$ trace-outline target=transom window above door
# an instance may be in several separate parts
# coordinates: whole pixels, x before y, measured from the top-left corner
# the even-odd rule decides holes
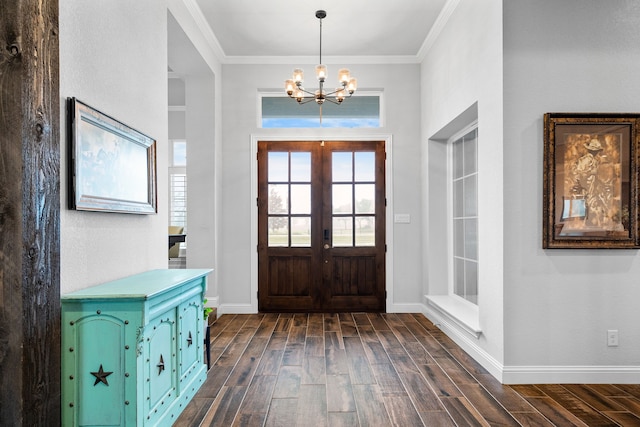
[[[375,128],[381,127],[381,95],[352,96],[347,103],[337,105],[326,102],[320,107],[314,102],[301,105],[287,97],[262,95],[260,102],[260,127],[265,128]]]

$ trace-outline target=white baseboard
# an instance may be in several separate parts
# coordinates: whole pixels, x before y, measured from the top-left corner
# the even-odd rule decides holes
[[[257,312],[252,306],[251,304],[221,304],[218,308],[218,316],[225,314],[256,314]]]
[[[640,366],[604,366],[505,366],[503,372],[503,384],[509,384],[624,384],[636,384],[640,383]]]
[[[478,339],[464,330],[459,326],[443,315],[433,307],[426,305],[422,305],[422,313],[433,323],[437,326],[450,338],[471,356],[475,360],[497,379],[502,382],[504,368],[502,364],[478,345]]]
[[[207,299],[207,304],[206,302],[205,306],[210,307],[214,307],[214,308],[218,307],[219,303],[219,297],[206,296],[205,294],[205,298]]]
[[[469,333],[434,309],[426,305],[422,305],[422,313],[491,374],[503,384],[635,384],[640,383],[640,366],[608,366],[604,365],[584,366],[505,366],[478,345],[478,340],[473,338]]]
[[[386,311],[389,313],[419,313],[423,312],[423,305],[419,303],[393,303],[387,302]]]

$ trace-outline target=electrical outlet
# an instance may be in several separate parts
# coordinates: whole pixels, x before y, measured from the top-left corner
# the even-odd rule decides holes
[[[615,347],[619,345],[618,334],[618,330],[608,330],[607,333],[607,345],[610,347]]]

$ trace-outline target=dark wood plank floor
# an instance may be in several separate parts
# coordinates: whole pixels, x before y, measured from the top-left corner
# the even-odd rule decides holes
[[[418,426],[640,426],[640,385],[502,385],[421,314],[381,314],[345,313],[341,314],[281,314],[223,315],[211,326],[211,348],[212,366],[205,383],[177,421],[176,426]]]

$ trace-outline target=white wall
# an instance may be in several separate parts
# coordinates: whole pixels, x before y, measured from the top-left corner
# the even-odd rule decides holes
[[[100,1],[65,0],[60,3],[60,95],[61,117],[66,117],[65,98],[75,97],[157,140],[158,215],[136,215],[74,211],[67,209],[67,162],[66,127],[61,125],[61,167],[63,172],[61,179],[61,289],[63,293],[155,268],[166,268],[167,264],[167,55],[167,7],[165,1],[143,0],[133,2],[122,0]]]
[[[502,208],[503,204],[501,192],[503,181],[501,165],[503,148],[502,119],[502,10],[501,3],[491,0],[461,0],[450,17],[446,25],[427,52],[421,70],[423,181],[424,221],[426,225],[423,233],[425,250],[423,256],[424,270],[422,291],[425,297],[446,294],[448,283],[448,264],[446,232],[447,225],[445,207],[447,203],[446,181],[442,175],[446,173],[444,145],[440,140],[449,137],[476,117],[479,124],[478,150],[479,274],[479,310],[474,320],[483,332],[478,339],[464,330],[455,320],[427,306],[426,314],[495,375],[499,377],[503,358]],[[463,313],[449,312],[459,319]]]
[[[420,232],[421,224],[420,183],[419,97],[415,95],[414,89],[419,77],[417,65],[347,65],[358,78],[360,90],[383,88],[387,126],[379,129],[309,130],[300,129],[288,130],[258,129],[257,124],[258,88],[281,90],[284,81],[291,73],[296,64],[288,65],[224,65],[222,77],[224,82],[222,96],[223,106],[222,187],[222,224],[220,238],[219,288],[222,311],[250,311],[252,274],[251,257],[256,248],[251,246],[251,204],[256,202],[251,197],[251,168],[256,158],[251,149],[251,135],[270,137],[277,135],[285,137],[296,136],[300,138],[322,135],[327,137],[393,135],[393,191],[387,197],[392,197],[396,213],[409,213],[412,220],[410,224],[397,224],[394,228],[394,292],[392,304],[400,311],[407,303],[413,311],[420,300],[421,252]],[[328,64],[330,72],[337,73],[338,65]],[[311,75],[312,65],[304,65]]]
[[[217,286],[220,218],[221,134],[221,66],[217,54],[213,49],[187,2],[180,0],[168,0],[169,11],[167,15],[168,25],[168,64],[172,71],[184,82],[182,86],[185,110],[169,116],[170,129],[177,128],[176,135],[181,129],[187,141],[187,216],[187,268],[215,268],[209,277],[207,293],[208,305],[218,306],[218,293]]]
[[[504,109],[505,285],[505,363],[510,370],[507,381],[639,382],[640,377],[640,312],[637,305],[640,300],[640,258],[637,250],[545,250],[541,248],[542,232],[543,114],[547,112],[638,112],[640,87],[638,68],[640,61],[640,3],[629,0],[598,1],[594,0],[504,0]],[[619,329],[619,347],[606,347],[607,329]]]

